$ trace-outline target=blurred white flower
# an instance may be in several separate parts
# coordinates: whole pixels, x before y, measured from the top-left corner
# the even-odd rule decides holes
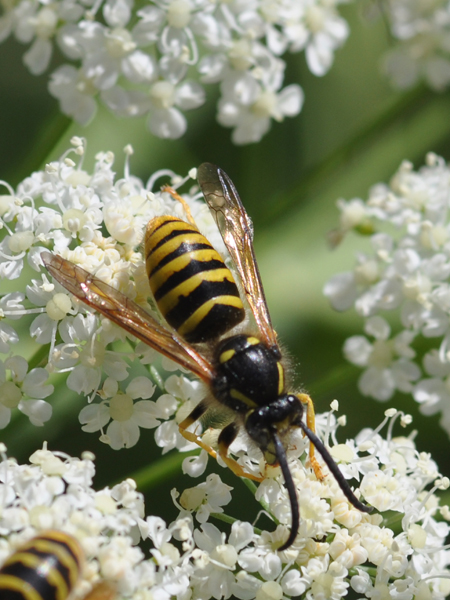
[[[13,356],[0,363],[0,429],[5,428],[10,423],[12,409],[16,408],[28,417],[33,425],[41,426],[50,419],[52,412],[52,406],[42,399],[51,395],[55,387],[46,383],[48,379],[48,372],[42,368],[36,368],[28,371],[28,362],[21,356]],[[7,378],[7,371],[11,373]]]
[[[431,153],[427,156],[427,165],[416,172],[406,160],[394,175],[389,185],[379,184],[373,187],[366,202],[358,199],[349,202],[339,201],[338,206],[341,212],[340,224],[333,237],[340,240],[351,231],[370,238],[372,252],[358,254],[353,270],[334,275],[324,288],[324,292],[336,310],[347,310],[352,307],[365,319],[364,330],[376,340],[372,343],[364,336],[354,335],[345,342],[344,353],[349,362],[366,369],[359,380],[359,388],[362,393],[382,401],[390,399],[396,390],[412,395],[420,404],[423,414],[442,413],[441,425],[450,435],[450,400],[448,378],[450,371],[450,320],[450,223],[448,218],[450,206],[450,169],[442,159]],[[392,336],[390,324],[380,315],[394,312],[398,317],[397,333]],[[419,353],[414,349],[422,337],[430,340],[427,350]]]
[[[0,22],[0,42],[13,34],[20,42],[31,45],[23,57],[31,73],[38,74],[47,70],[55,42],[68,62],[50,74],[49,92],[60,101],[61,111],[84,125],[95,116],[98,101],[119,117],[146,117],[149,131],[160,138],[173,139],[181,137],[188,127],[184,112],[201,107],[206,98],[202,84],[220,84],[217,119],[224,126],[233,128],[232,140],[238,144],[258,142],[267,132],[273,122],[298,115],[303,105],[303,92],[297,84],[283,87],[285,63],[280,57],[287,52],[305,52],[308,67],[315,75],[322,76],[331,68],[336,50],[345,42],[349,32],[348,24],[338,11],[340,0],[285,0],[281,2],[256,1],[227,3],[201,0],[156,0],[148,6],[138,6],[131,0],[110,0],[103,4],[85,0],[58,0],[51,4],[43,0],[20,0],[15,4],[6,3]]]
[[[425,2],[406,0],[389,0],[384,3],[383,10],[392,35],[397,42],[393,49],[388,52],[384,59],[384,70],[395,86],[402,89],[411,87],[422,80],[433,89],[438,91],[448,88],[450,81],[450,8],[446,0],[438,0],[431,2]]]

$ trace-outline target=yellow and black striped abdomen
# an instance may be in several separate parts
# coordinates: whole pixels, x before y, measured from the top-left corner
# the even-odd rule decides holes
[[[8,558],[0,569],[0,600],[66,600],[77,582],[83,568],[83,552],[78,542],[71,535],[58,531],[50,530],[32,539]]]
[[[147,227],[145,243],[146,266],[152,292],[160,311],[170,325],[189,342],[196,343],[208,341],[216,338],[232,328],[244,319],[245,312],[234,277],[218,253],[195,226],[171,216],[163,216],[151,220]]]

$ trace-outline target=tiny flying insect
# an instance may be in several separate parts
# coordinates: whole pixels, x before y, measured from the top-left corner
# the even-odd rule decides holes
[[[31,539],[7,558],[0,569],[0,600],[68,600],[72,593],[82,574],[85,560],[83,551],[79,543],[73,536],[58,530],[48,530]],[[99,582],[83,600],[114,600],[116,593],[112,586],[104,582]]]
[[[350,503],[364,513],[373,510],[357,499],[327,449],[315,433],[315,415],[312,400],[307,394],[287,391],[281,351],[271,321],[253,248],[253,227],[233,183],[223,170],[211,163],[203,163],[198,170],[199,184],[239,276],[241,285],[257,326],[257,333],[239,333],[229,335],[230,330],[243,321],[246,313],[235,279],[222,258],[197,228],[183,199],[170,187],[164,188],[185,206],[189,223],[173,216],[155,217],[148,223],[144,245],[147,271],[152,292],[159,310],[171,329],[161,324],[130,299],[81,268],[58,256],[47,252],[42,253],[42,260],[53,278],[79,299],[97,310],[131,334],[189,370],[207,385],[216,406],[228,408],[234,418],[221,431],[218,440],[218,454],[236,475],[260,481],[264,478],[248,473],[228,455],[228,449],[242,428],[261,450],[268,465],[279,465],[283,474],[291,506],[292,524],[288,539],[278,550],[283,551],[293,544],[299,529],[299,509],[297,496],[286,455],[292,428],[300,428],[310,441],[310,462],[318,480],[324,477],[313,451],[317,449]],[[187,428],[206,414],[211,405],[211,398],[204,398],[179,426],[182,435],[216,457],[216,452]],[[302,419],[306,409],[306,424]]]

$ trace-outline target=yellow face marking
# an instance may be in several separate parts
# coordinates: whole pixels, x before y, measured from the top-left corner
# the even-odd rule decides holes
[[[280,436],[284,436],[287,432],[291,430],[291,422],[289,418],[287,418],[282,421],[277,422],[275,425],[276,425],[276,429],[278,433]]]
[[[283,367],[280,362],[277,362],[277,366],[279,375],[278,390],[278,394],[281,395],[284,393],[284,371]]]
[[[267,464],[270,465],[274,465],[278,463],[273,443],[269,443],[269,445],[264,452],[264,458]]]
[[[182,325],[178,330],[180,336],[184,337],[194,330],[199,323],[203,320],[213,307],[214,305],[219,304],[231,306],[240,309],[242,308],[242,302],[240,298],[236,296],[231,296],[225,295],[220,297],[220,301],[213,299],[207,301],[194,312]]]
[[[257,404],[252,400],[237,390],[233,388],[230,391],[230,396],[233,398],[242,402],[251,408],[253,408],[257,407]]]
[[[248,336],[246,339],[247,343],[250,345],[256,345],[261,343],[261,341],[257,338],[252,336]]]
[[[219,357],[219,361],[221,364],[225,363],[233,357],[236,353],[234,349],[230,349],[221,353]]]

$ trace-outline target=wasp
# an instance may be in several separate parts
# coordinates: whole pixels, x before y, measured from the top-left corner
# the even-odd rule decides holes
[[[281,350],[270,317],[253,247],[253,227],[232,181],[222,169],[210,163],[204,163],[197,169],[198,181],[239,277],[239,285],[219,254],[199,231],[187,209],[188,222],[172,216],[154,217],[147,225],[144,248],[148,277],[155,302],[170,328],[160,323],[130,299],[81,268],[58,256],[45,251],[41,257],[50,274],[71,293],[137,338],[189,370],[207,385],[210,392],[178,427],[182,435],[217,458],[217,452],[187,428],[203,417],[212,404],[227,409],[231,416],[230,422],[223,427],[218,438],[218,453],[226,464],[236,475],[260,481],[264,478],[246,472],[241,465],[228,456],[228,449],[242,429],[261,450],[267,464],[280,466],[288,493],[292,516],[291,530],[287,540],[278,550],[284,550],[293,544],[299,529],[299,509],[296,491],[287,460],[286,451],[293,428],[300,428],[310,441],[310,462],[317,478],[323,479],[322,471],[315,455],[317,449],[350,503],[363,512],[372,510],[357,498],[324,445],[315,433],[314,405],[309,395],[288,390]],[[244,333],[238,329],[246,315],[241,289],[256,325],[255,331]],[[185,205],[185,201],[171,188],[165,189]]]
[[[81,577],[85,559],[83,551],[78,541],[72,536],[64,532],[56,530],[48,530],[31,539],[6,559],[0,570],[0,599],[5,600],[67,600]],[[109,584],[101,581],[83,600],[113,600],[115,592]]]

